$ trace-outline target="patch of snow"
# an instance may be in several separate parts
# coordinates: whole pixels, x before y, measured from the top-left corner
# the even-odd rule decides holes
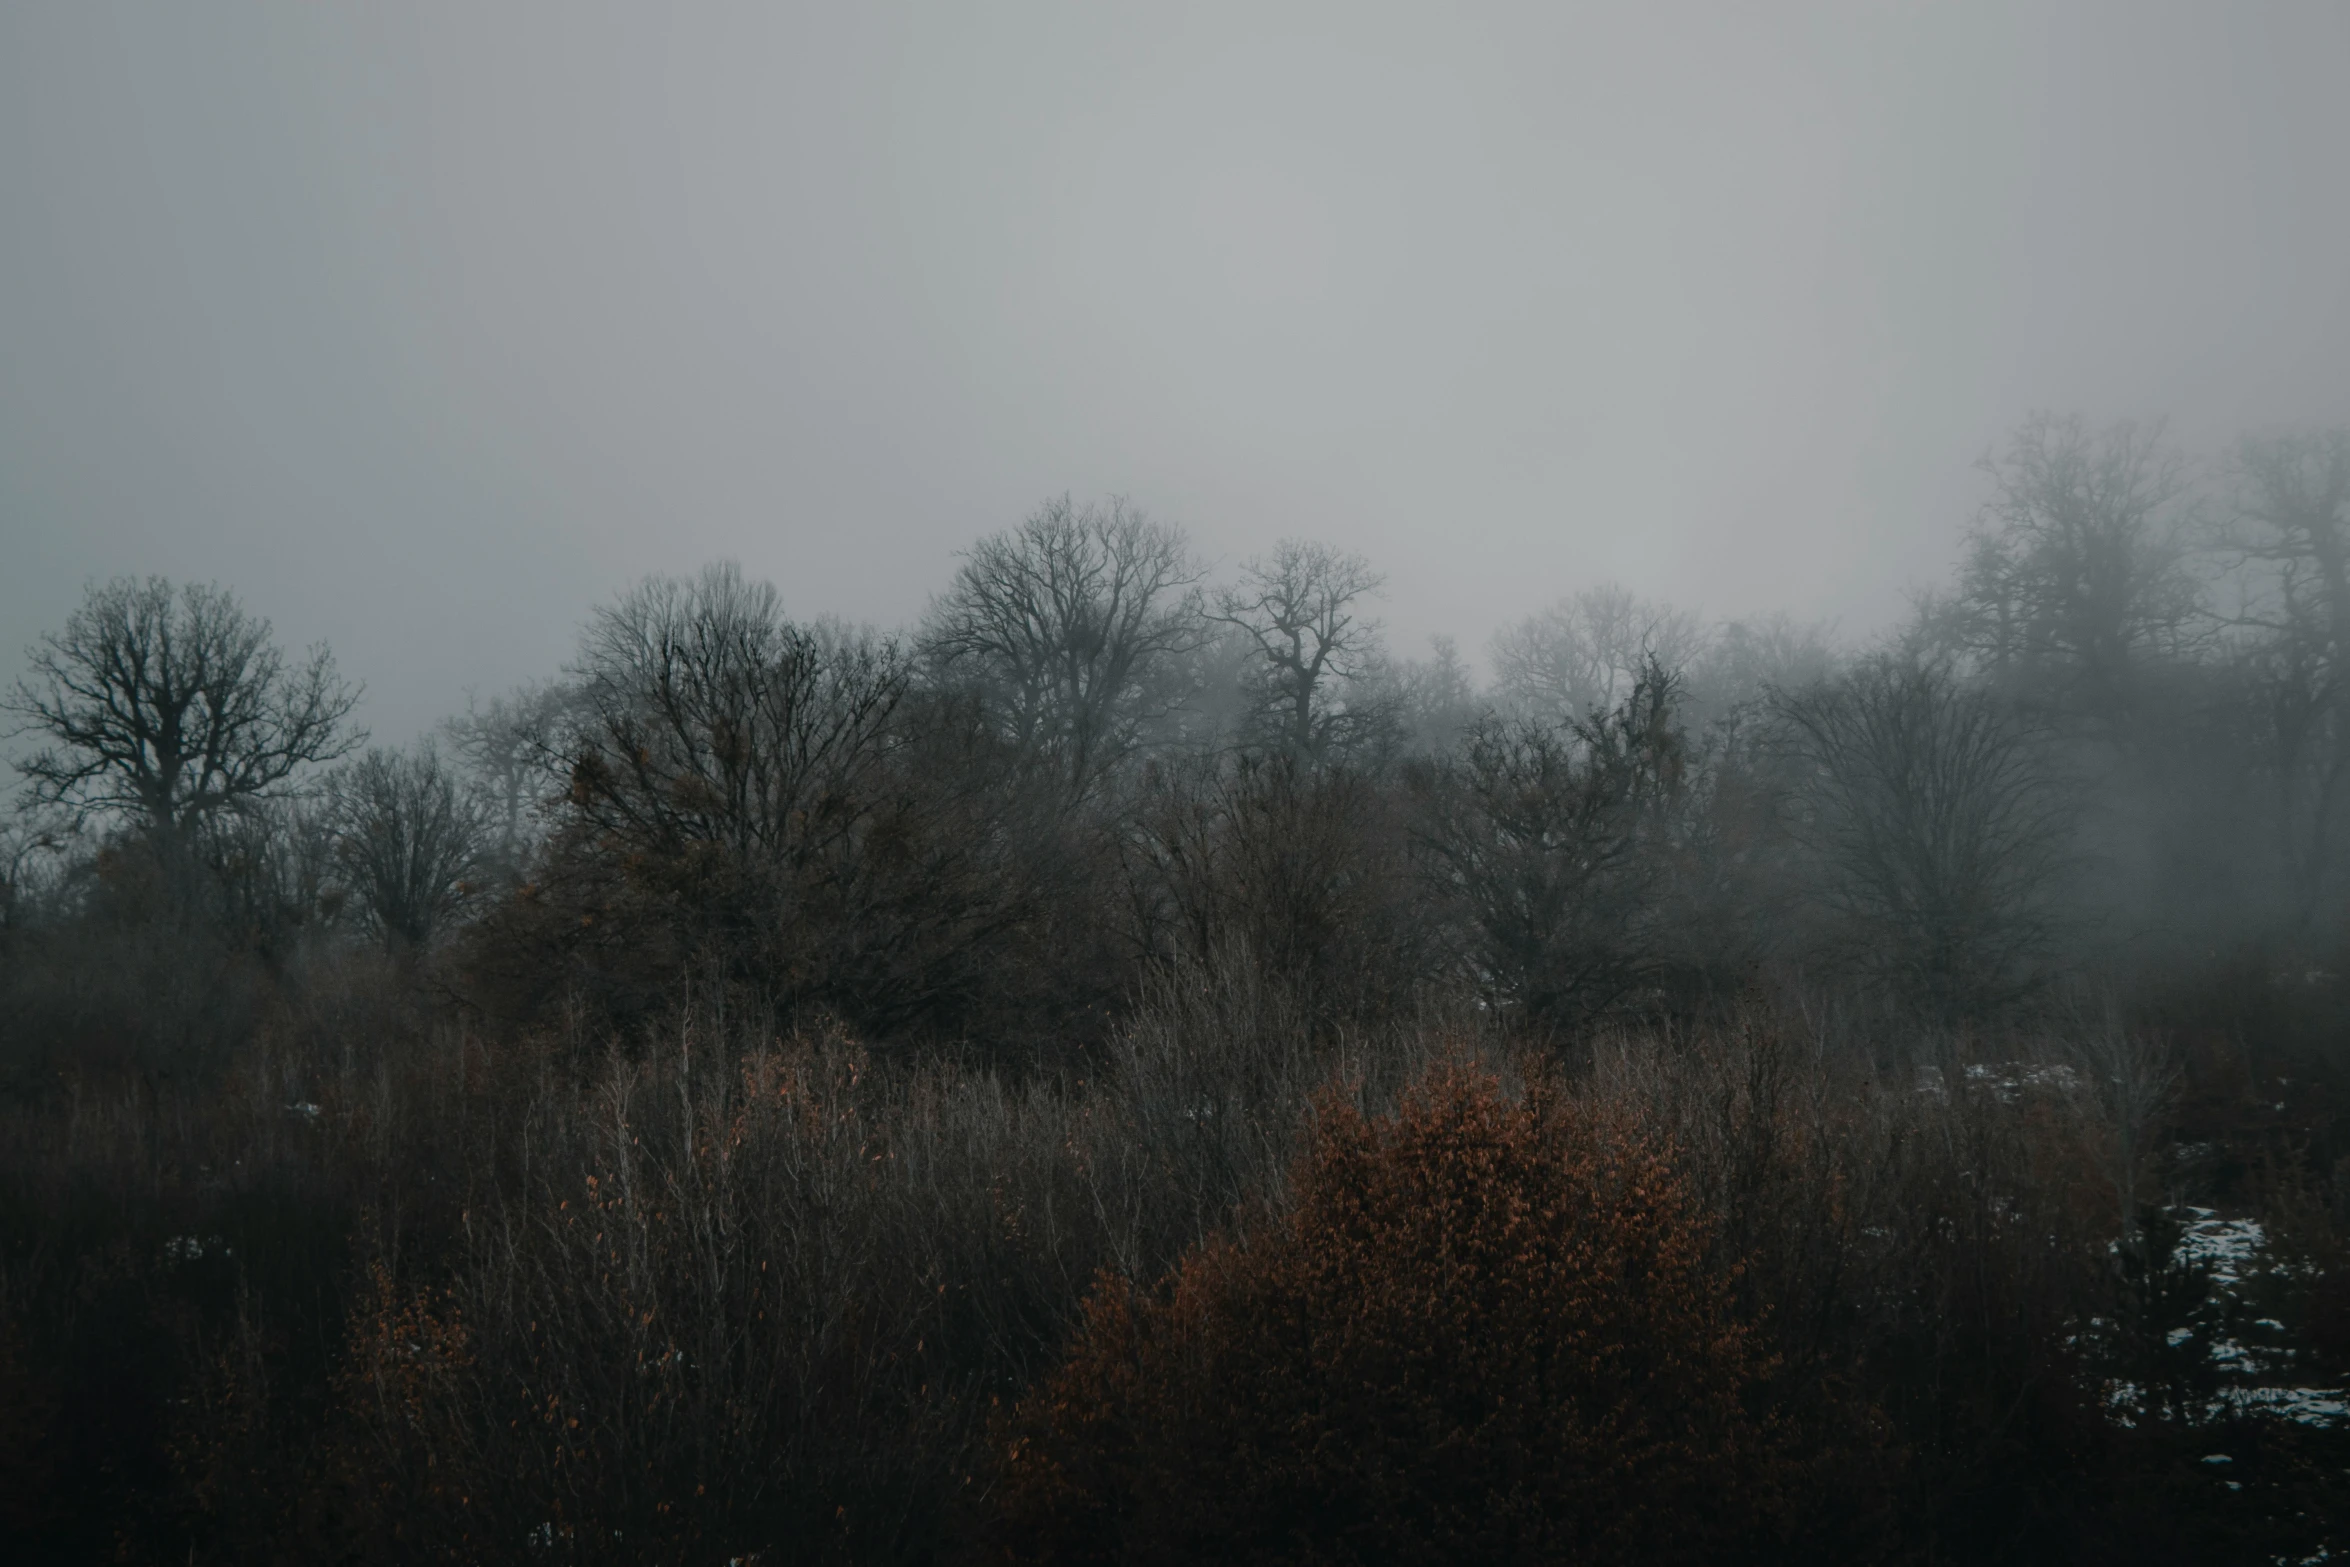
[[[2080,1088],[2080,1076],[2072,1067],[2062,1064],[2038,1065],[2013,1061],[1995,1064],[1975,1063],[1964,1068],[1969,1085],[1988,1090],[2003,1103],[2014,1103],[2026,1089],[2068,1095]]]
[[[2255,1415],[2323,1428],[2350,1427],[2350,1388],[2301,1385],[2292,1369],[2300,1355],[2287,1341],[2289,1330],[2276,1316],[2250,1317],[2249,1310],[2280,1282],[2305,1274],[2308,1265],[2270,1253],[2266,1231],[2256,1219],[2223,1217],[2209,1208],[2183,1207],[2171,1211],[2184,1222],[2170,1260],[2173,1265],[2206,1269],[2209,1291],[2185,1317],[2166,1328],[2163,1342],[2175,1351],[2203,1339],[2207,1368],[2219,1378],[2219,1386],[2191,1419],[2221,1420]],[[2109,1419],[2132,1428],[2148,1413],[2143,1388],[2110,1378],[2101,1384]],[[2092,1320],[2081,1337],[2094,1346],[2105,1342],[2104,1323]],[[2226,1462],[2226,1455],[2210,1455],[2204,1462]]]
[[[2334,1388],[2252,1386],[2226,1389],[2211,1404],[2209,1413],[2218,1416],[2234,1413],[2264,1413],[2300,1424],[2327,1428],[2350,1422],[2350,1393]]]
[[[2264,1227],[2254,1219],[2222,1219],[2212,1209],[2189,1207],[2181,1210],[2192,1218],[2184,1228],[2173,1255],[2176,1262],[2208,1265],[2215,1288],[2229,1288],[2241,1282],[2241,1269],[2267,1244]]]

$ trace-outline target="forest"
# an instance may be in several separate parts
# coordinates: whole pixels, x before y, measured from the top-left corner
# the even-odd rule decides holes
[[[400,746],[370,744],[357,686],[325,648],[288,649],[229,585],[117,577],[57,611],[4,704],[18,787],[0,834],[0,1529],[27,1563],[2321,1562],[2350,1541],[2350,430],[2270,431],[2191,453],[2158,425],[2030,416],[1981,464],[1981,510],[1944,579],[1869,639],[1779,616],[1717,622],[1604,583],[1574,583],[1480,651],[1388,644],[1378,563],[1305,537],[1220,565],[1128,499],[1060,497],[971,544],[910,627],[850,625],[727,563],[642,580],[585,612],[571,661]]]

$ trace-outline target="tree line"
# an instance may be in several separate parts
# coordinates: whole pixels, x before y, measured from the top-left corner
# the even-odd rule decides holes
[[[9,842],[6,918],[15,941],[112,922],[168,927],[282,971],[322,945],[359,938],[460,974],[471,1001],[511,1020],[587,1003],[619,1020],[656,1014],[690,973],[791,1015],[821,1010],[878,1042],[973,1044],[1020,1058],[1083,1046],[1152,967],[1246,954],[1309,989],[1331,1019],[1379,1016],[1429,988],[1465,991],[1536,1031],[1629,1012],[1666,1016],[1790,978],[1949,1022],[1994,1016],[2069,983],[2127,987],[2186,962],[2241,961],[2323,970],[2341,939],[2350,577],[2350,437],[2339,431],[2247,438],[2226,460],[2194,467],[2156,428],[2035,416],[1985,466],[1988,497],[1953,577],[1871,646],[1777,617],[1716,624],[1610,586],[1587,587],[1495,634],[1482,688],[1450,642],[1400,658],[1376,619],[1385,581],[1359,554],[1287,539],[1214,582],[1181,532],[1127,504],[1056,501],[971,547],[917,625],[899,634],[787,615],[781,593],[727,565],[642,582],[593,612],[560,675],[469,709],[414,746],[364,749],[352,687],[323,647],[293,658],[224,589],[124,579],[103,585],[37,647],[9,705],[32,750]]]

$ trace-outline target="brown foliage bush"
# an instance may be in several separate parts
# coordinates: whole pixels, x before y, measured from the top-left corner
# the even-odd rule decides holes
[[[1106,1274],[1097,1285],[1066,1363],[1015,1412],[1001,1437],[992,1549],[1002,1561],[1189,1561],[1712,1560],[1773,1516],[1776,1434],[1747,1407],[1769,1365],[1732,1308],[1732,1271],[1708,1261],[1709,1229],[1662,1149],[1620,1117],[1571,1103],[1539,1079],[1514,1099],[1487,1070],[1454,1059],[1436,1068],[1388,1119],[1330,1105],[1296,1174],[1294,1206],[1252,1234],[1200,1247],[1156,1295]]]

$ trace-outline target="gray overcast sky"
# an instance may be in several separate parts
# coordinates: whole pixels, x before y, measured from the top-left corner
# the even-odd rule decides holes
[[[902,623],[945,578],[955,550],[1056,492],[1124,492],[1229,562],[1288,532],[1352,544],[1392,575],[1387,617],[1402,651],[1449,630],[1474,652],[1494,625],[1602,578],[1722,615],[1775,607],[1873,627],[1943,568],[1981,490],[1970,464],[2030,407],[2161,416],[2206,450],[2248,425],[2350,421],[2350,4],[1375,6],[339,5],[0,3],[0,679],[96,576],[133,571],[223,580],[295,642],[329,638],[386,737],[562,661],[584,609],[636,575],[731,556],[782,586],[791,609]]]

